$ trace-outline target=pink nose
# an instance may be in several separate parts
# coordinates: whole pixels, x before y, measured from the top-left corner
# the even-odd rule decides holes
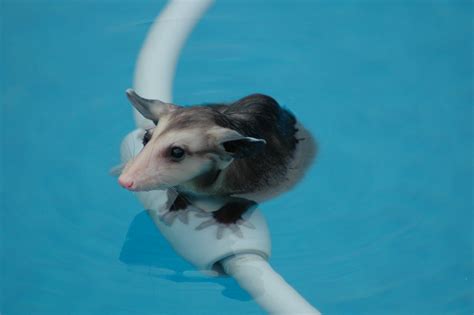
[[[120,176],[118,180],[119,184],[123,187],[127,189],[131,189],[133,186],[133,181],[127,178],[125,178],[122,176]]]

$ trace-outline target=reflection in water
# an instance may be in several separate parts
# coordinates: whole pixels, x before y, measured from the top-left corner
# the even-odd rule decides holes
[[[252,299],[245,291],[240,288],[233,278],[229,277],[209,277],[196,271],[194,267],[179,256],[175,252],[167,241],[156,228],[146,211],[143,211],[135,216],[129,227],[120,255],[119,260],[131,267],[136,266],[141,266],[150,267],[149,276],[177,282],[187,282],[191,283],[202,282],[210,282],[218,284],[224,287],[222,294],[227,297],[237,300],[244,301]]]

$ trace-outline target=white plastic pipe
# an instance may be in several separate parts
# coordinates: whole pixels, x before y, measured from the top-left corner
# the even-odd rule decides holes
[[[186,210],[186,215],[170,224],[166,223],[163,218],[166,213],[167,195],[165,191],[136,192],[139,200],[148,211],[156,226],[168,240],[176,251],[201,270],[216,270],[215,266],[220,266],[229,275],[234,277],[243,289],[247,291],[261,307],[271,314],[320,314],[316,310],[273,270],[267,261],[270,255],[271,245],[266,222],[259,210],[248,211],[243,218],[255,228],[243,228],[243,238],[239,237],[227,230],[221,239],[217,239],[216,234],[217,226],[204,229],[196,229],[197,226],[207,219],[200,216],[199,210],[192,207]],[[140,96],[151,99],[159,99],[166,102],[172,102],[172,86],[177,62],[181,49],[196,23],[214,0],[172,0],[166,7],[151,27],[137,60],[134,78],[134,88]],[[132,132],[123,140],[121,151],[122,161],[126,162],[135,156],[142,148],[141,140],[144,128],[153,127],[153,123],[134,110],[135,121],[139,129]]]
[[[225,272],[236,279],[240,286],[248,292],[255,300],[259,305],[269,313],[275,315],[287,315],[292,314],[297,315],[310,314],[321,314],[311,305],[278,274],[261,256],[253,254],[242,254],[240,255],[232,256],[222,260],[221,264]]]
[[[174,0],[169,2],[162,12],[157,18],[151,28],[145,40],[136,63],[134,78],[134,89],[141,96],[150,99],[158,99],[165,102],[172,102],[173,83],[175,74],[176,65],[183,46],[195,25],[213,2],[213,0]],[[134,108],[136,125],[141,128],[153,126],[152,122],[146,119]]]

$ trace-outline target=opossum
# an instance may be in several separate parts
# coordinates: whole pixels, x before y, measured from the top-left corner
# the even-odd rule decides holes
[[[212,201],[203,206],[206,211],[213,211],[213,217],[218,223],[231,224],[238,222],[245,211],[259,203],[289,190],[301,179],[315,157],[317,145],[314,139],[289,110],[279,105],[277,101],[269,96],[261,94],[252,94],[228,104],[209,104],[190,106],[181,106],[156,100],[145,99],[129,88],[126,93],[131,103],[142,115],[155,123],[155,127],[147,130],[144,134],[143,141],[144,147],[137,156],[126,164],[118,180],[121,186],[132,191],[144,191],[160,189],[175,189],[179,194],[171,206],[169,211],[179,211],[186,208],[188,204],[203,205],[203,201]]]

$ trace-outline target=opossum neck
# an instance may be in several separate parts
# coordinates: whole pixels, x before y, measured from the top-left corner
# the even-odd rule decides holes
[[[177,187],[178,191],[195,195],[214,195],[219,193],[216,190],[216,185],[220,180],[219,178],[222,174],[221,170],[217,169],[213,169],[210,171],[205,173],[189,181],[182,183]]]
[[[186,198],[189,202],[205,211],[213,211],[217,210],[221,207],[228,201],[228,197],[219,194],[219,187],[220,178],[222,174],[221,170],[216,169],[190,181],[182,184],[176,187],[177,191]]]

